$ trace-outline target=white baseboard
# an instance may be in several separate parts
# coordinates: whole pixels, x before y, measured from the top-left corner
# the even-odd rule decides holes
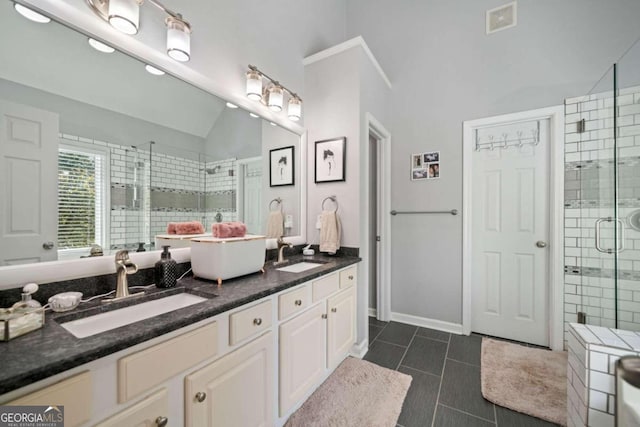
[[[373,317],[377,318],[377,309],[375,308],[368,308],[368,315],[369,317]]]
[[[426,318],[400,313],[391,312],[391,319],[394,321],[441,331],[462,335],[463,333],[462,325],[439,320]]]
[[[367,339],[362,340],[362,342],[354,344],[351,349],[350,354],[352,356],[361,359],[365,356],[368,351],[369,345],[368,337]]]

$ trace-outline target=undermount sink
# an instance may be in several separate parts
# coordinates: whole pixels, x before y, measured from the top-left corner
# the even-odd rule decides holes
[[[280,268],[276,268],[277,271],[287,272],[294,273],[298,273],[322,266],[323,264],[318,263],[306,262],[305,261],[293,264]]]
[[[60,325],[77,338],[84,338],[162,314],[193,305],[208,300],[199,296],[187,293],[180,293],[174,295],[147,302],[142,303],[87,317],[63,323]]]

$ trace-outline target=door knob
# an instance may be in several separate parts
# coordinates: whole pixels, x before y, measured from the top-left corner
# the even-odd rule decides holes
[[[206,393],[204,392],[197,392],[195,396],[195,399],[196,401],[201,403],[202,402],[206,399]]]
[[[42,246],[44,250],[49,250],[53,249],[55,245],[54,242],[50,241],[46,242],[44,242]]]
[[[547,245],[547,243],[543,241],[537,241],[536,244],[537,247],[540,248],[545,248]]]
[[[157,426],[158,427],[166,427],[168,423],[168,418],[163,416],[160,416],[156,418],[155,422]]]

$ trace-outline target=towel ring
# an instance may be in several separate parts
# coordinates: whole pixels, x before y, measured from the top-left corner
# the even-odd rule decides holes
[[[282,210],[282,199],[278,197],[272,200],[269,205],[269,209],[270,211],[274,211],[273,208],[273,203],[275,202],[280,206],[280,210]]]
[[[339,207],[336,196],[329,196],[325,198],[322,203],[322,210],[326,209],[324,207],[326,201],[329,200],[333,201],[335,204],[335,208],[334,212],[337,212]]]

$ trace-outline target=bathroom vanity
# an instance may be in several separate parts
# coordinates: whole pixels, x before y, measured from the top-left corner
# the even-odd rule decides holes
[[[264,274],[258,273],[226,281],[219,289],[214,282],[185,278],[170,293],[188,292],[206,298],[203,302],[80,339],[65,330],[60,324],[73,317],[65,314],[48,315],[45,328],[1,345],[0,404],[21,404],[64,405],[66,426],[98,425],[103,426],[149,425],[210,426],[281,425],[349,354],[356,340],[356,294],[358,257],[330,257],[318,255],[303,260],[318,263],[317,267],[299,273],[283,272],[268,264]],[[302,261],[302,257],[293,257],[290,264]]]

